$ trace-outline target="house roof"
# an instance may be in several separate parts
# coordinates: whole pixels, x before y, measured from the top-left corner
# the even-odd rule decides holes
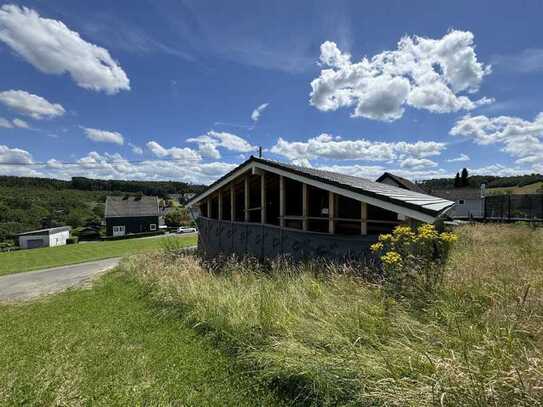
[[[48,235],[65,231],[70,231],[72,227],[68,226],[62,226],[60,227],[48,228],[36,230],[29,231],[17,234],[17,236],[32,235]]]
[[[105,209],[105,218],[116,217],[130,217],[153,216],[159,216],[159,202],[157,196],[108,196],[106,200]]]
[[[343,195],[411,217],[428,222],[430,222],[454,205],[451,201],[385,184],[372,181],[364,178],[311,168],[303,167],[250,156],[248,160],[213,183],[208,188],[188,202],[187,206],[192,206],[225,185],[234,178],[252,169],[258,168],[285,176]]]
[[[375,182],[382,182],[384,179],[389,178],[396,182],[399,186],[412,191],[421,193],[426,194],[426,192],[420,186],[413,182],[407,179],[388,172],[383,173]]]

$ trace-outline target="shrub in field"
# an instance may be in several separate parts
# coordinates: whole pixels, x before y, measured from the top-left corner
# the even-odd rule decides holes
[[[433,225],[426,224],[414,229],[408,226],[397,226],[391,234],[384,234],[379,236],[379,241],[371,246],[371,250],[378,255],[381,262],[385,286],[392,294],[417,295],[433,292],[436,286],[443,280],[443,266],[447,258],[452,245],[458,238],[455,234],[447,232],[438,233]]]

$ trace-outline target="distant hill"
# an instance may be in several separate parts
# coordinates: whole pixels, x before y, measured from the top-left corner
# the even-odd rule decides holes
[[[481,184],[485,183],[487,188],[499,188],[522,187],[542,181],[543,181],[543,175],[539,174],[530,174],[528,175],[502,177],[494,176],[483,176],[477,175],[468,177],[468,188],[480,188]],[[454,189],[454,178],[442,178],[438,179],[431,179],[422,181],[418,184],[429,193],[434,190]]]
[[[497,194],[528,194],[543,193],[543,181],[539,181],[524,185],[519,185],[511,187],[506,187],[488,188],[487,191],[488,194],[496,195]]]
[[[73,189],[83,191],[113,191],[133,193],[142,193],[146,195],[157,195],[163,197],[169,194],[180,193],[197,193],[202,191],[206,187],[203,185],[198,185],[174,181],[142,181],[110,180],[94,179],[82,177],[73,177],[70,181],[47,178],[6,176],[0,176],[0,186],[11,187],[34,187],[59,190],[62,189]]]

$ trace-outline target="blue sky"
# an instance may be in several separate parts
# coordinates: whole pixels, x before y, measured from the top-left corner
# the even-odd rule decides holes
[[[543,2],[456,1],[372,2],[346,1],[327,2],[239,1],[47,1],[8,2],[0,6],[0,173],[68,178],[75,175],[105,178],[182,180],[208,183],[264,146],[264,157],[374,178],[386,170],[414,179],[449,176],[465,166],[475,173],[506,175],[543,171],[543,118],[540,92],[543,76]]]

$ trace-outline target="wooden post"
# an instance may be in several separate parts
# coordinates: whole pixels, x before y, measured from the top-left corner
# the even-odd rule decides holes
[[[223,218],[223,206],[222,208],[223,200],[223,196],[222,191],[219,191],[218,194],[218,220],[222,220]]]
[[[246,176],[244,180],[244,218],[245,222],[249,222],[249,176]]]
[[[230,207],[231,215],[230,213],[231,219],[231,221],[234,222],[235,220],[235,213],[236,215],[235,206],[235,194],[234,185],[235,184],[231,183],[230,188],[230,203],[231,209]]]
[[[209,196],[207,200],[207,214],[208,218],[212,218],[212,214],[211,211],[212,207],[211,202],[212,204],[211,196]]]
[[[334,235],[335,231],[335,225],[334,221],[335,213],[335,195],[333,192],[329,192],[329,206],[328,210],[329,226],[329,233]]]
[[[284,176],[280,175],[279,182],[279,207],[280,227],[284,229],[285,223],[285,218],[284,220],[285,212],[285,183]]]
[[[303,229],[305,232],[308,228],[308,218],[307,220],[308,212],[308,195],[307,184],[303,183],[302,186],[302,203]]]
[[[261,223],[264,224],[266,223],[266,183],[265,174],[262,174],[261,177]]]
[[[363,235],[367,235],[367,203],[363,202],[361,202],[361,234]]]

